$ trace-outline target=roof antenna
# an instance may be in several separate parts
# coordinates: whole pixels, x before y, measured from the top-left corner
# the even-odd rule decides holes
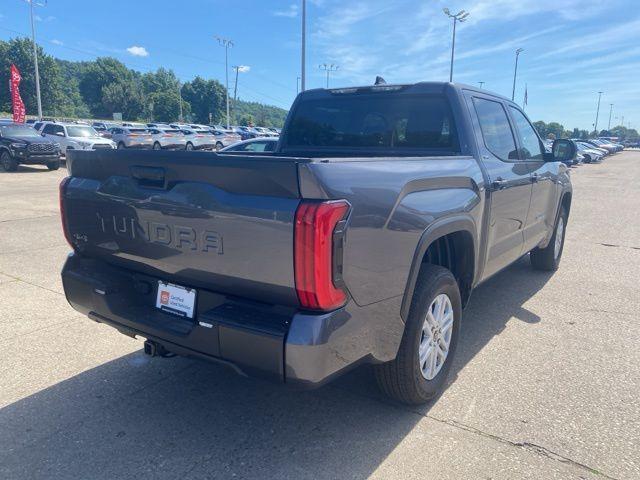
[[[380,76],[376,76],[375,82],[374,85],[384,85],[387,83],[384,79],[384,78]]]

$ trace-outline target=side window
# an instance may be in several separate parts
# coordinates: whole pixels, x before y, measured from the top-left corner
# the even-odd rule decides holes
[[[42,132],[46,134],[51,134],[53,133],[52,124],[46,124],[43,129]]]
[[[53,125],[53,133],[62,136],[64,136],[64,127],[63,127],[59,125]]]
[[[529,160],[542,160],[544,150],[534,128],[521,111],[511,106],[510,107],[511,111],[514,118],[522,147],[522,158]]]
[[[246,146],[245,151],[260,152],[265,152],[266,142],[252,142]]]
[[[503,160],[518,160],[518,155],[517,149],[511,128],[504,108],[500,102],[473,97],[473,101],[480,125],[484,141],[486,146],[494,155]]]
[[[269,152],[274,151],[276,146],[277,142],[268,142],[265,146],[264,152]]]

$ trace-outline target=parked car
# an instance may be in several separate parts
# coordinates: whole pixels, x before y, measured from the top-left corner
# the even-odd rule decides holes
[[[174,128],[169,125],[170,124],[160,123],[148,123],[145,125],[149,128],[161,129],[165,129]]]
[[[566,167],[560,163],[577,155],[574,142],[556,139],[549,155],[531,123],[517,104],[485,90],[441,81],[411,85],[355,88],[337,93],[319,89],[305,91],[296,98],[275,152],[262,155],[257,162],[254,154],[220,155],[205,163],[203,157],[179,153],[160,159],[148,152],[72,153],[69,176],[59,187],[64,233],[73,250],[62,270],[62,284],[71,307],[128,335],[146,337],[145,352],[151,355],[182,354],[230,364],[248,373],[262,375],[293,386],[318,387],[361,363],[372,363],[381,390],[400,401],[417,405],[435,397],[444,387],[457,347],[463,310],[476,286],[528,253],[533,268],[551,271],[559,268],[573,191]]]
[[[241,136],[233,132],[224,130],[213,129],[211,132],[215,138],[215,149],[219,151],[224,148],[235,144],[241,141]]]
[[[150,149],[153,145],[153,138],[146,128],[140,128],[126,127],[115,127],[111,128],[112,139],[116,144],[118,149],[134,148],[141,149]]]
[[[579,141],[575,141],[578,151],[584,158],[585,163],[600,163],[603,158],[602,150],[597,150],[590,145],[586,143]]]
[[[600,141],[596,139],[586,139],[585,142],[599,148],[605,149],[608,153],[608,154],[612,154],[617,152],[617,148],[604,142]]]
[[[214,135],[208,132],[198,131],[191,129],[185,129],[187,128],[181,130],[186,140],[185,146],[185,150],[212,150],[216,148],[216,139]]]
[[[101,136],[105,138],[111,139],[112,136],[109,129],[116,125],[114,125],[104,122],[93,122],[91,125],[98,133]]]
[[[148,130],[152,137],[153,144],[152,148],[155,150],[168,149],[185,149],[187,141],[181,130],[175,129],[149,128]]]
[[[10,122],[0,122],[0,163],[5,171],[10,172],[16,171],[20,164],[31,165],[45,165],[50,170],[57,170],[60,165],[60,144],[43,137],[34,128],[22,124],[18,124]]]
[[[88,125],[72,123],[45,123],[42,127],[41,132],[42,136],[59,143],[61,147],[62,154],[66,155],[68,150],[94,150],[103,148],[112,149],[117,146],[112,140],[101,137],[94,128]]]
[[[242,140],[246,140],[259,137],[260,135],[256,132],[250,127],[244,126],[237,126],[233,127],[235,133],[239,134],[240,135]]]
[[[277,138],[268,137],[270,138],[255,138],[239,142],[220,150],[220,152],[251,152],[256,153],[273,152],[276,148],[278,142]]]

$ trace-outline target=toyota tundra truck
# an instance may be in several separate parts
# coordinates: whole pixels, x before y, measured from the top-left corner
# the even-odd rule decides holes
[[[132,151],[69,152],[69,176],[60,183],[60,205],[64,234],[72,249],[61,272],[66,296],[72,308],[131,337],[145,338],[145,353],[164,356],[177,354],[226,363],[242,373],[264,376],[292,386],[317,387],[356,366],[371,363],[382,391],[401,402],[418,405],[431,399],[442,389],[458,343],[464,306],[477,285],[528,253],[533,269],[556,270],[560,262],[572,196],[569,173],[563,162],[577,155],[573,142],[556,139],[550,154],[521,107],[503,97],[462,84],[427,82],[408,85],[383,85],[304,91],[294,101],[275,151],[261,154],[196,152]]]

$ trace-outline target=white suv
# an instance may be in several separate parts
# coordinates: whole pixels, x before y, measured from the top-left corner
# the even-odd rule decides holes
[[[69,123],[45,123],[40,130],[43,136],[52,140],[60,144],[62,153],[66,155],[67,150],[71,149],[80,150],[111,149],[117,148],[114,142],[99,135],[97,131],[92,127],[88,125]]]

